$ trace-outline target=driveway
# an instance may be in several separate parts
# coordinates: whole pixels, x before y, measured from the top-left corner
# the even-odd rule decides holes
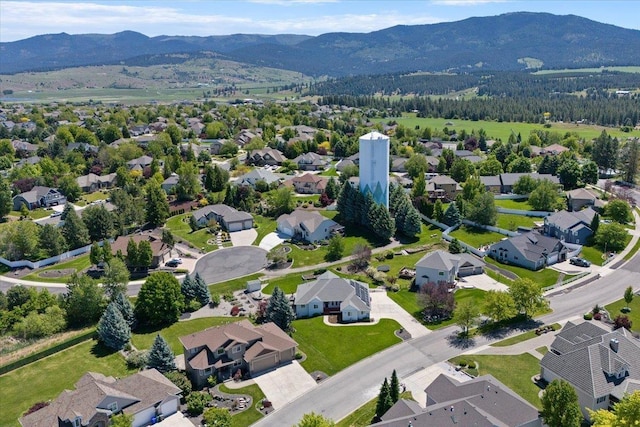
[[[400,306],[395,302],[389,298],[386,292],[370,292],[371,302],[371,316],[376,320],[382,318],[387,318],[396,320],[403,328],[411,334],[412,338],[416,338],[431,333],[428,329],[422,325]]]
[[[271,401],[275,409],[279,409],[316,386],[316,382],[301,366],[297,361],[293,361],[292,363],[253,378],[255,382],[264,393],[267,399]]]
[[[508,286],[497,281],[485,274],[480,275],[475,275],[463,277],[458,280],[457,287],[461,289],[466,289],[475,288],[480,289],[486,291],[492,290],[501,291],[508,291]]]
[[[273,232],[266,235],[259,244],[259,247],[265,249],[263,250],[269,251],[275,247],[281,244],[290,237],[278,232]]]
[[[257,231],[252,228],[251,229],[243,230],[229,233],[232,244],[234,247],[241,246],[251,246],[255,240],[257,236]]]
[[[266,256],[267,252],[263,249],[253,246],[240,246],[235,247],[220,249],[205,255],[197,261],[194,272],[198,272],[207,284],[216,283],[248,275],[262,270],[267,264]]]
[[[423,390],[436,379],[440,374],[444,374],[461,382],[469,381],[471,378],[462,372],[460,371],[456,371],[454,367],[448,363],[444,362],[440,362],[423,369],[421,369],[407,376],[402,382],[405,386],[407,390],[412,392],[413,397],[420,406],[425,407],[426,403],[426,394]]]

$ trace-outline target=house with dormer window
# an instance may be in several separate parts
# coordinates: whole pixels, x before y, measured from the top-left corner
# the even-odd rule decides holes
[[[239,371],[243,374],[254,375],[290,362],[295,358],[297,343],[273,322],[255,326],[246,319],[238,322],[211,328],[178,338],[183,345],[185,365],[187,373],[196,387],[203,387],[210,376],[214,376],[221,381],[232,377]]]

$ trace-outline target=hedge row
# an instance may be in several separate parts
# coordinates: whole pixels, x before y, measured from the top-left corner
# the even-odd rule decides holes
[[[53,346],[25,357],[16,361],[0,367],[0,375],[1,375],[24,366],[61,351],[80,343],[94,338],[96,331],[92,329],[82,334],[59,343]]]

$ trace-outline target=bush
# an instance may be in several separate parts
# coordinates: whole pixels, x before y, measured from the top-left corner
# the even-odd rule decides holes
[[[240,311],[240,307],[238,306],[233,306],[230,313],[232,316],[236,316],[238,315]]]
[[[184,401],[192,391],[192,385],[186,374],[178,371],[171,371],[164,373],[164,376],[170,380],[171,382],[182,390],[182,398]]]
[[[207,403],[211,401],[212,397],[209,393],[205,392],[192,392],[187,398],[187,412],[192,416],[198,416],[202,414]]]
[[[221,298],[219,294],[213,294],[212,296],[211,294],[211,299],[210,303],[214,306],[218,306],[220,304]]]
[[[590,311],[589,313],[585,313],[583,317],[586,320],[592,320],[593,316],[593,315]]]
[[[391,250],[389,250],[384,253],[386,259],[393,259],[394,257],[394,252]]]
[[[226,293],[222,294],[222,298],[228,302],[233,300],[234,299],[233,294],[232,292],[224,292]]]
[[[618,315],[614,320],[614,329],[624,328],[628,330],[631,330],[632,324],[632,322],[627,315]]]
[[[129,354],[126,359],[127,366],[131,369],[142,369],[147,365],[148,361],[148,351],[136,351]]]
[[[191,300],[186,306],[185,311],[188,312],[193,312],[198,310],[202,307],[202,303],[201,305],[200,302],[194,299],[195,300]]]
[[[593,315],[593,319],[596,320],[601,320],[602,316],[603,315],[599,312]]]

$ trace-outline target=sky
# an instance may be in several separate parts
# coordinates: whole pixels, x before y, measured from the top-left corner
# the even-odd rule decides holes
[[[346,0],[147,0],[126,1],[112,0],[77,1],[59,0],[54,1],[42,0],[18,1],[0,0],[0,42],[8,42],[39,35],[65,32],[69,34],[98,33],[110,34],[125,30],[134,30],[149,36],[168,35],[201,36],[243,33],[260,34],[298,34],[315,35],[331,32],[369,32],[401,24],[405,25],[428,24],[456,21],[476,16],[489,16],[518,11],[545,12],[561,15],[572,14],[625,28],[640,29],[640,2],[636,0],[617,1],[537,0],[399,0],[392,1]]]

